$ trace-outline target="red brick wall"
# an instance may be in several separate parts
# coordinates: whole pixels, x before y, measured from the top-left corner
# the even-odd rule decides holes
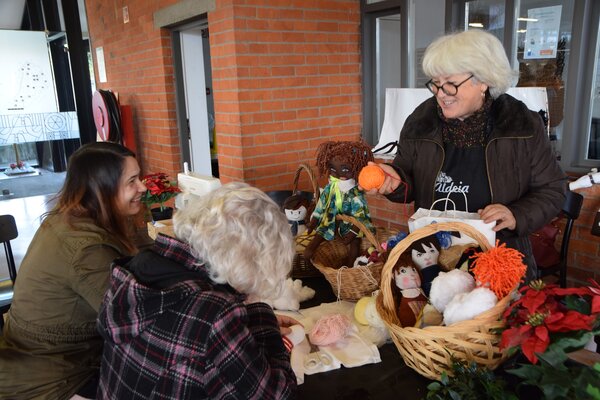
[[[95,49],[103,46],[106,67],[107,83],[95,82],[99,89],[109,89],[119,94],[120,103],[132,106],[134,131],[137,137],[137,153],[144,172],[164,171],[172,175],[180,169],[180,147],[177,133],[170,34],[165,30],[158,30],[153,27],[153,14],[156,10],[143,0],[105,2],[100,0],[86,0],[86,7],[95,72],[98,77]],[[128,6],[130,22],[123,24],[122,8]],[[175,1],[160,1],[162,8]]]
[[[568,277],[570,285],[578,286],[585,283],[589,277],[600,283],[600,237],[591,235],[591,229],[596,213],[600,211],[600,184],[593,187],[576,191],[584,196],[584,201],[582,211],[580,216],[571,235],[569,262]]]
[[[242,180],[264,189],[291,189],[293,173],[301,162],[314,162],[314,152],[319,143],[325,140],[358,140],[362,125],[361,109],[360,40],[359,26],[360,16],[359,2],[355,0],[341,1],[286,1],[259,0],[251,2],[233,1],[217,1],[217,10],[208,14],[220,169],[222,180]]]

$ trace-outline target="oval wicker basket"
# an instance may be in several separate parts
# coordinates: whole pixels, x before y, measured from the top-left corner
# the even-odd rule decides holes
[[[334,294],[342,300],[356,301],[378,289],[383,265],[383,261],[371,264],[367,266],[349,267],[342,266],[348,255],[348,247],[339,239],[323,242],[316,250],[311,261],[316,268],[323,274],[332,287]],[[376,228],[376,234],[372,233],[365,225],[353,217],[345,215],[337,215],[335,219],[351,223],[357,227],[364,235],[360,249],[365,250],[372,245],[378,252],[383,253],[380,243],[386,240],[393,233],[382,228]]]
[[[291,275],[292,278],[304,278],[320,276],[320,272],[314,267],[310,260],[306,260],[303,254],[304,250],[312,238],[312,235],[302,234],[295,237],[296,247],[296,253],[294,257]],[[313,198],[307,211],[307,218],[310,218],[313,211],[319,198],[320,192],[317,180],[313,170],[307,163],[301,163],[295,173],[292,194],[297,192],[301,173],[304,171],[308,176],[313,192]]]
[[[500,335],[496,332],[505,325],[500,318],[510,301],[510,294],[502,299],[492,308],[470,320],[458,322],[449,326],[430,326],[423,328],[400,326],[396,312],[391,288],[393,277],[393,268],[402,253],[415,241],[441,231],[461,231],[474,238],[485,252],[490,247],[484,235],[469,225],[459,222],[448,222],[434,224],[415,230],[393,248],[382,270],[381,283],[381,290],[376,302],[378,312],[389,330],[390,335],[406,364],[420,374],[430,379],[439,380],[443,371],[450,372],[453,358],[473,362],[491,369],[495,368],[504,360],[505,354],[499,349]]]

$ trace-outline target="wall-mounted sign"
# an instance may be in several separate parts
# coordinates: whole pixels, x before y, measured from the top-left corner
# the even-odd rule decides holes
[[[103,47],[97,47],[96,50],[96,56],[98,72],[99,82],[103,83],[107,82],[106,70],[105,65],[105,61],[104,56]]]
[[[559,35],[562,5],[529,9],[524,47],[524,59],[539,59],[556,58]]]

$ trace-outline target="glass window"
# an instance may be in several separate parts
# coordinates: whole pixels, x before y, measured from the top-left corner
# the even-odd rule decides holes
[[[516,41],[516,56],[519,72],[519,80],[516,86],[529,87],[546,87],[548,99],[548,121],[550,138],[557,154],[558,159],[561,159],[563,135],[564,105],[568,66],[571,43],[571,36],[573,13],[573,2],[569,0],[560,1],[552,0],[543,1],[535,0],[522,0],[517,14]]]
[[[483,29],[493,34],[502,42],[504,38],[505,14],[505,9],[504,0],[478,0],[474,1],[470,1],[465,4],[465,24],[468,29]]]
[[[588,143],[587,158],[593,160],[600,160],[600,29],[599,32],[596,43],[595,62],[591,96],[591,117],[589,135],[587,142]]]
[[[400,14],[396,14],[387,16],[376,18],[376,91],[377,95],[376,102],[376,131],[381,132],[384,117],[385,107],[385,98],[386,88],[396,88],[401,87],[400,76],[400,63],[401,59],[400,42]]]

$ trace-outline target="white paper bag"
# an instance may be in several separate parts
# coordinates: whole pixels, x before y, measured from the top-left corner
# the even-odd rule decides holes
[[[431,209],[420,208],[409,218],[408,222],[409,232],[412,232],[429,224],[441,222],[461,222],[472,226],[485,236],[491,247],[495,246],[496,236],[496,232],[492,229],[497,225],[495,221],[487,224],[482,221],[478,213],[472,213],[464,211],[457,211],[454,202],[447,198],[437,200],[432,204]],[[446,211],[433,210],[433,207],[438,201],[446,201]],[[447,210],[447,204],[449,202],[454,206],[454,210]],[[473,243],[479,242],[471,238]],[[463,233],[462,236],[468,236]],[[466,194],[465,201],[466,203]]]

